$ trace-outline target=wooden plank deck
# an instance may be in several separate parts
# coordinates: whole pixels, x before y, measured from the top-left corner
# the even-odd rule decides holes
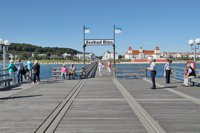
[[[148,79],[133,79],[129,80],[121,79],[116,79],[111,76],[105,74],[95,78],[86,80],[79,89],[75,96],[69,100],[71,103],[67,111],[60,120],[57,125],[53,125],[53,127],[57,127],[51,132],[60,133],[148,133],[158,132],[161,133],[165,132],[170,133],[200,133],[200,87],[183,87],[179,81],[172,80],[171,84],[166,85],[164,79],[156,79],[158,89],[154,90],[150,89],[151,85]],[[0,132],[5,133],[35,133],[39,127],[52,116],[52,112],[55,113],[55,110],[81,81],[82,80],[59,80],[57,81],[41,81],[41,84],[36,85],[24,84],[21,85],[12,89],[0,91]]]

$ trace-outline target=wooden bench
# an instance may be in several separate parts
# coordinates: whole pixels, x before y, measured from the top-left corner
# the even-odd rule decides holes
[[[1,79],[0,80],[0,86],[6,86],[6,87],[11,85],[12,78],[10,78],[8,73],[3,73],[5,74],[0,74]]]
[[[52,79],[61,79],[61,67],[53,67],[52,70]],[[76,77],[80,77],[81,73],[81,70],[77,70],[76,69],[75,74]],[[66,75],[67,76],[69,75],[69,72],[67,72]],[[66,78],[67,78],[67,77],[66,77]]]
[[[194,86],[194,85],[198,85],[199,87],[200,83],[200,75],[196,75],[195,77],[190,79],[191,84]]]
[[[5,84],[5,86],[10,86],[11,84],[12,78],[7,78],[9,79],[4,79],[0,80],[0,85]]]
[[[123,69],[116,68],[115,71],[116,75],[114,75],[120,78],[122,77],[122,78],[124,77],[126,79],[131,78],[135,78],[133,79],[138,78],[142,78],[147,76],[147,72],[146,67],[143,67],[140,66],[136,67],[127,67]]]
[[[121,74],[117,73],[116,76],[119,77],[124,77],[126,75],[123,73]]]

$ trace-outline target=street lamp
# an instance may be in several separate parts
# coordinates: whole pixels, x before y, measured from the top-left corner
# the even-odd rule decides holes
[[[2,57],[3,55],[3,68],[5,68],[6,56],[6,49],[7,51],[9,44],[10,46],[10,42],[7,40],[4,41],[3,39],[0,39],[0,43],[1,49],[3,52]]]
[[[4,44],[4,40],[2,39],[0,39],[0,47],[1,45],[0,50],[2,50]]]
[[[194,40],[193,39],[189,40],[188,43],[191,47],[191,50],[194,50],[194,61],[196,61],[196,50],[199,50],[200,40],[200,38],[198,38]],[[193,47],[194,45],[194,49]]]

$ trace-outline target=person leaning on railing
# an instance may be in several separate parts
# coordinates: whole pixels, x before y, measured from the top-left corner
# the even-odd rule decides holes
[[[11,85],[12,84],[16,83],[15,82],[15,73],[17,70],[17,69],[14,64],[13,60],[10,60],[9,63],[8,67],[7,67],[2,70],[8,70],[8,72],[10,76],[12,79]]]

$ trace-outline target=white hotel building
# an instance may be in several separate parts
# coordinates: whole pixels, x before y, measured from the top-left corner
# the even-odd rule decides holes
[[[125,59],[147,59],[147,57],[151,56],[156,59],[160,59],[161,58],[161,54],[160,49],[159,47],[155,47],[155,49],[153,50],[146,50],[141,47],[140,48],[139,50],[134,50],[130,47],[129,47],[127,52],[125,54]]]

